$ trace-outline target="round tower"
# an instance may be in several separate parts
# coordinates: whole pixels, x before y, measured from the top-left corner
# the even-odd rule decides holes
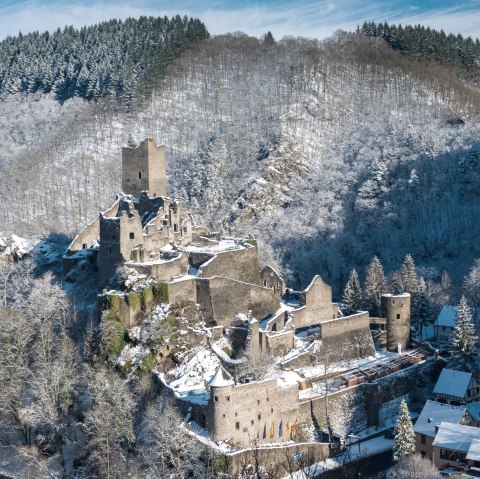
[[[208,428],[210,432],[211,439],[214,441],[223,440],[227,440],[232,436],[231,429],[236,426],[232,422],[231,414],[233,397],[233,390],[234,382],[229,374],[220,366],[214,376],[209,383],[211,395],[208,404]]]
[[[410,335],[410,310],[411,298],[409,293],[404,293],[399,295],[384,294],[381,298],[381,303],[382,315],[386,320],[387,342],[387,351],[396,352],[402,350],[407,349],[409,345]]]

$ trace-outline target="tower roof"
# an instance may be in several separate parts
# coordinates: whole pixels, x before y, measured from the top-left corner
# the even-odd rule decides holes
[[[231,386],[235,383],[234,382],[228,373],[220,366],[214,376],[208,384],[212,387],[220,387]]]

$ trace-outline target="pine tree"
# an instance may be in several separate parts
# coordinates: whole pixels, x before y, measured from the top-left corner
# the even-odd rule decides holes
[[[359,310],[361,306],[362,300],[362,294],[361,287],[358,275],[355,269],[353,269],[350,274],[348,281],[343,292],[342,299],[345,314],[347,315],[352,314]]]
[[[476,347],[478,340],[477,336],[475,334],[475,329],[471,319],[472,319],[471,312],[466,299],[463,295],[457,308],[456,319],[456,323],[453,335],[450,351],[453,357],[454,361],[459,362],[461,366],[465,366],[469,370],[476,357]]]
[[[367,269],[367,273],[364,290],[365,305],[370,313],[375,316],[379,316],[381,308],[381,296],[387,292],[387,286],[382,264],[377,256],[375,256]]]
[[[415,291],[413,292],[412,301],[412,318],[417,321],[420,337],[422,337],[423,327],[427,325],[431,316],[432,312],[432,302],[429,294],[427,290],[426,284],[423,277],[420,277]]]
[[[409,413],[408,407],[406,401],[402,400],[400,407],[400,414],[397,420],[394,431],[393,459],[397,462],[414,453],[416,444],[415,435]]]
[[[479,316],[480,308],[480,259],[476,259],[473,265],[470,270],[469,274],[465,277],[463,287],[464,285],[465,294],[468,299],[470,305],[472,305],[473,311],[474,320],[477,321]]]
[[[407,254],[405,257],[404,262],[402,268],[402,282],[403,292],[407,292],[411,294],[417,289],[418,282],[418,278],[415,269],[415,264],[413,259],[411,255]]]

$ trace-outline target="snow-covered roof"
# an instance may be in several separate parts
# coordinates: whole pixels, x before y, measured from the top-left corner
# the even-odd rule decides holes
[[[217,371],[212,379],[208,384],[212,387],[221,387],[230,386],[234,384],[233,380],[231,378],[222,367],[219,367]]]
[[[449,422],[458,424],[466,412],[466,407],[460,406],[455,406],[444,404],[434,401],[428,400],[425,404],[420,415],[417,420],[414,426],[414,432],[431,437],[435,437],[435,427],[439,425],[442,422]]]
[[[466,405],[466,406],[469,412],[473,419],[478,420],[476,421],[480,420],[480,402],[473,402]]]
[[[466,396],[467,390],[473,374],[470,373],[444,368],[441,373],[433,391],[434,394],[440,394],[463,398]]]
[[[463,452],[468,452],[474,439],[480,440],[480,428],[446,422],[442,422],[439,427],[437,434],[433,442],[433,446]],[[473,455],[478,449],[478,445],[474,444],[472,451]]]
[[[466,457],[467,459],[476,461],[480,461],[480,439],[475,437],[472,441]]]
[[[435,323],[436,326],[442,326],[455,327],[456,322],[456,318],[457,306],[443,306],[439,314]]]

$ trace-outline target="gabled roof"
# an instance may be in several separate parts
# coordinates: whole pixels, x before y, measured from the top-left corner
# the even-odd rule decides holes
[[[472,441],[466,457],[467,459],[476,461],[480,461],[480,439],[475,437]]]
[[[456,318],[457,306],[443,306],[439,314],[435,323],[436,326],[442,326],[455,327],[456,323]]]
[[[435,428],[443,422],[447,422],[458,424],[464,415],[467,409],[466,406],[454,406],[441,403],[434,401],[428,400],[425,404],[420,415],[417,420],[414,426],[414,432],[431,437],[435,437]]]
[[[473,402],[466,405],[468,411],[474,420],[479,421],[480,419],[480,402]]]
[[[463,452],[468,452],[474,440],[480,440],[480,428],[450,423],[446,422],[442,422],[439,427],[437,434],[433,442],[433,446]],[[476,441],[473,446],[472,453],[476,453],[478,446]]]
[[[229,374],[220,366],[212,379],[210,380],[209,385],[212,387],[221,387],[230,386],[234,384],[234,382]]]
[[[441,394],[455,397],[464,398],[467,392],[468,386],[472,378],[472,374],[470,373],[460,371],[444,368],[441,373],[433,391],[434,394]]]

